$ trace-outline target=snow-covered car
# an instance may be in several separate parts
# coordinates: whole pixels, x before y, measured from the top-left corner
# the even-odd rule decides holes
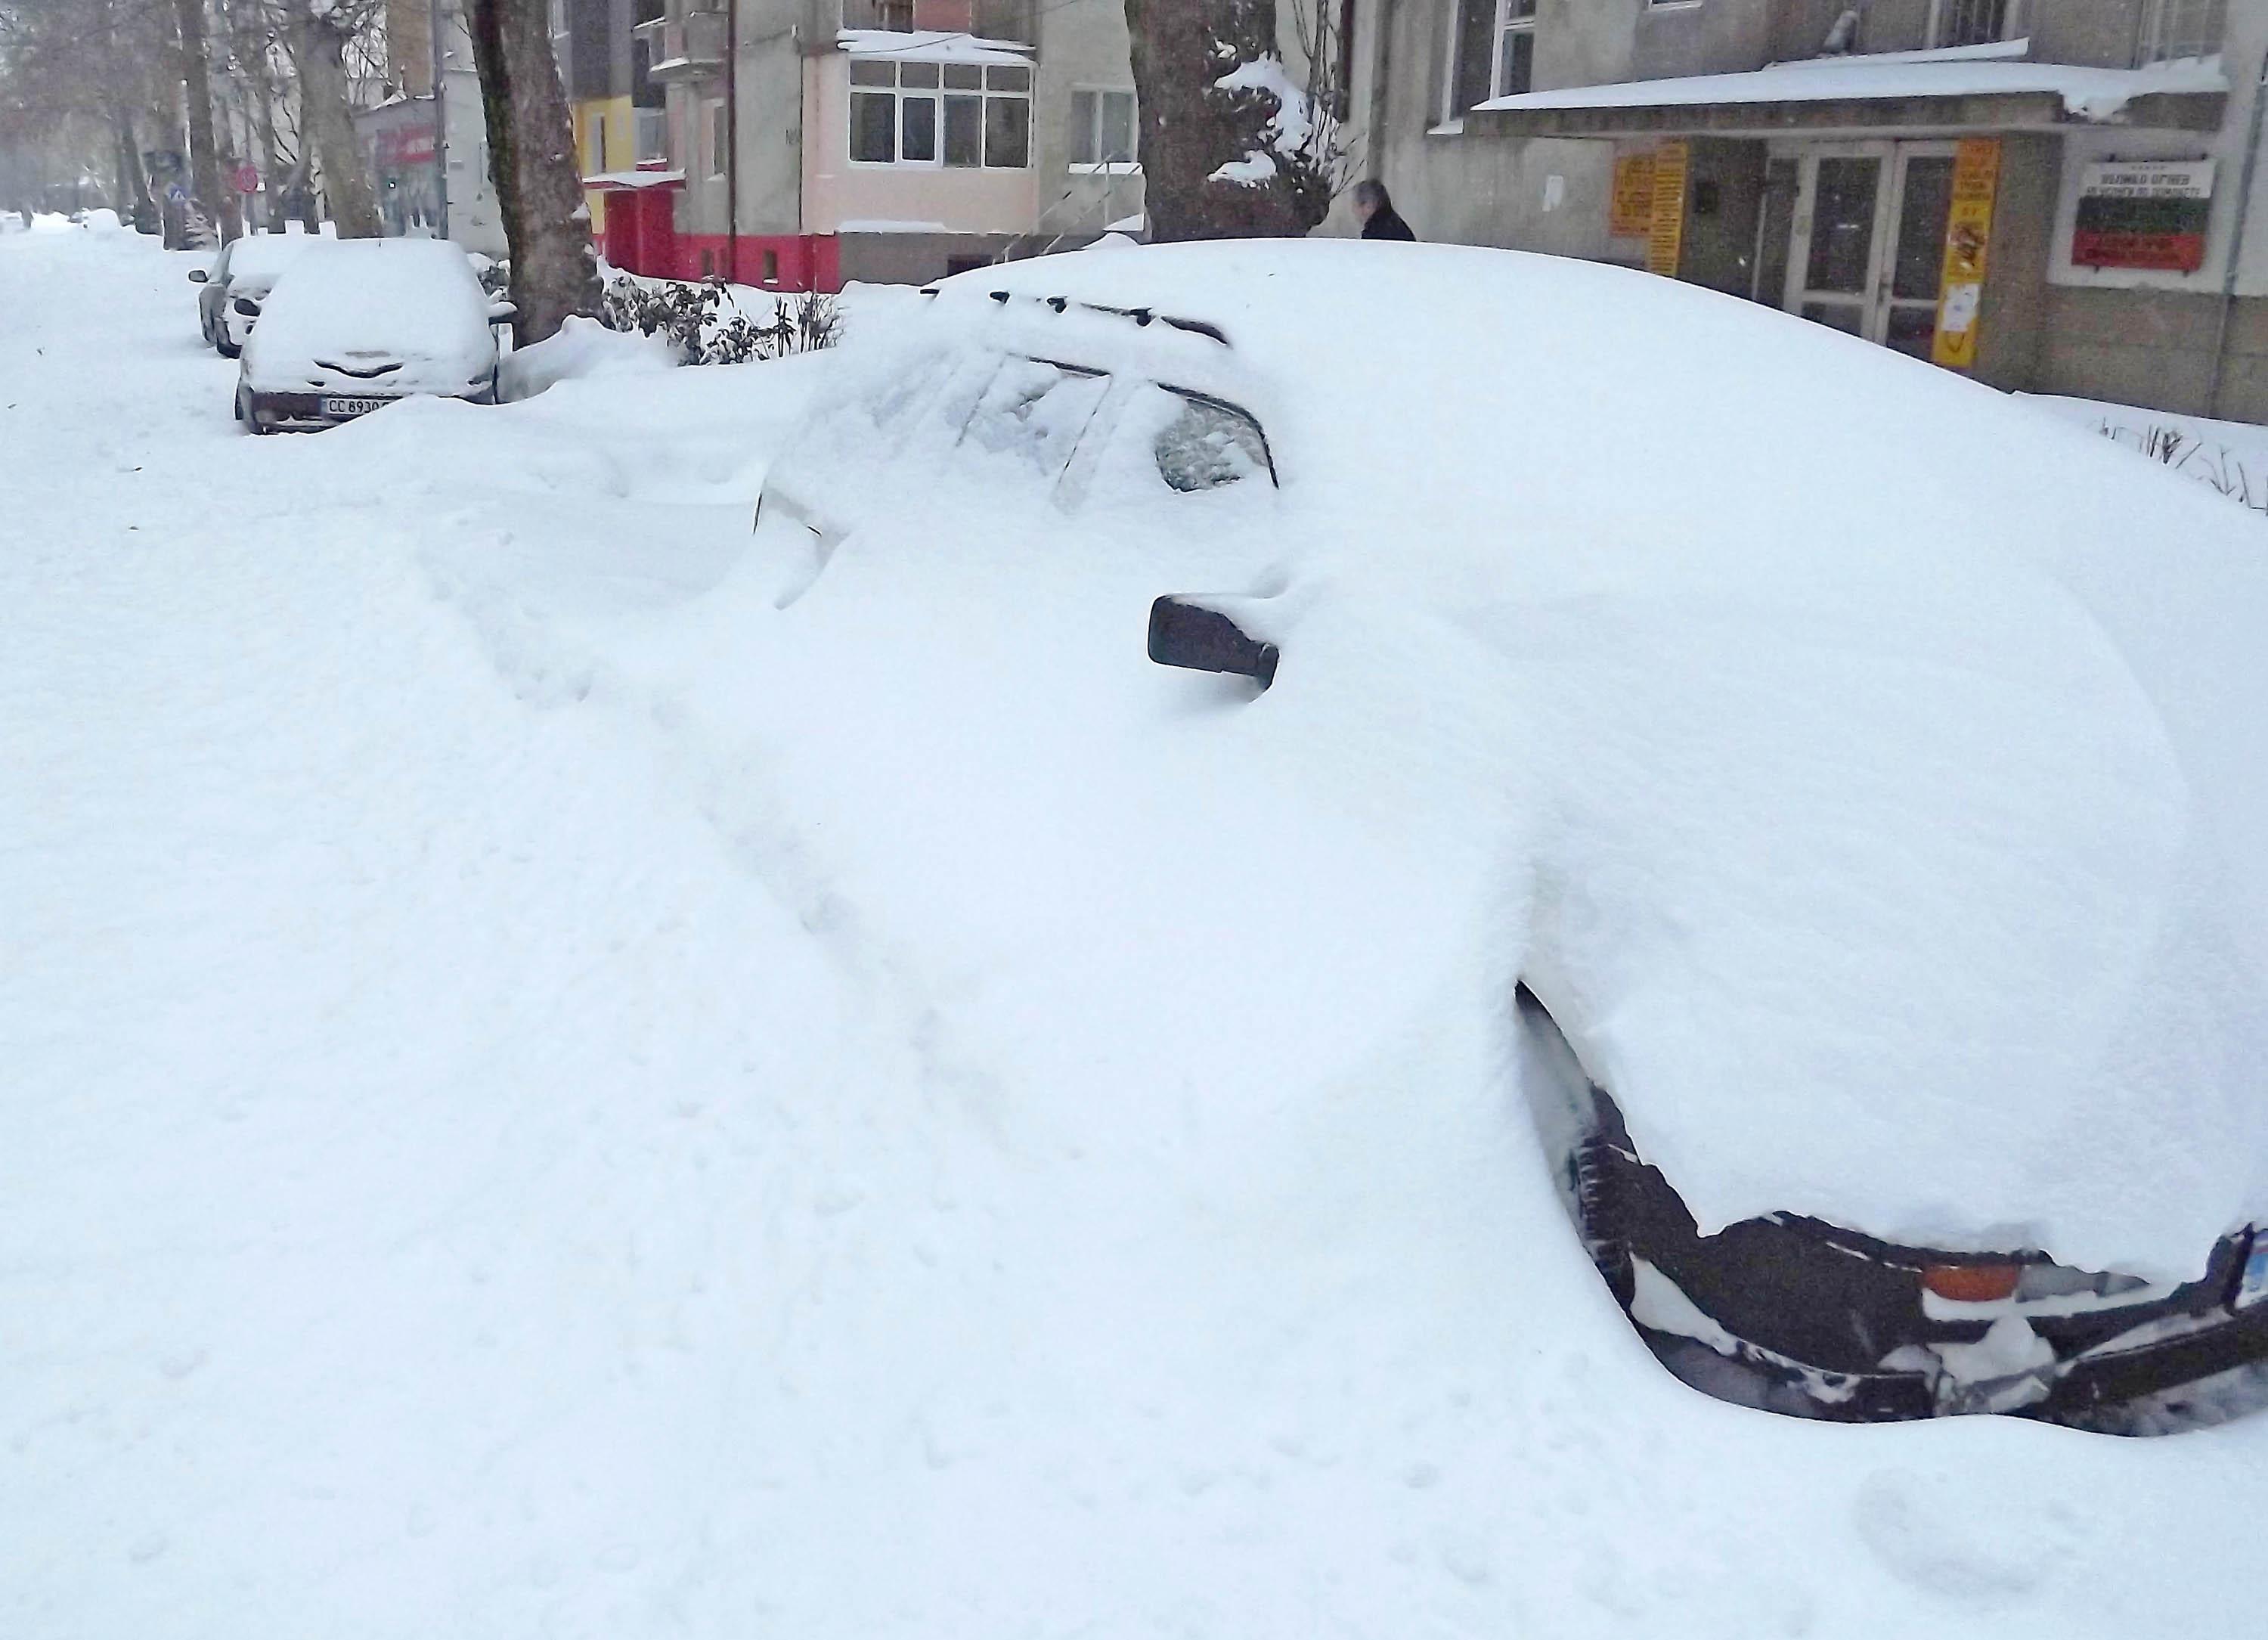
[[[304,234],[247,234],[223,246],[210,270],[192,270],[188,277],[200,287],[198,303],[200,328],[204,339],[226,358],[238,357],[263,303],[285,269],[313,239]]]
[[[754,558],[768,603],[842,666],[916,669],[936,647],[894,583],[984,573],[1024,634],[986,666],[1094,700],[1095,732],[1154,760],[1242,721],[1247,739],[1375,821],[1526,864],[1499,880],[1475,868],[1472,903],[1501,908],[1501,1027],[1576,1229],[1646,1341],[1690,1383],[1792,1413],[1861,1420],[1987,1410],[2134,1429],[2182,1394],[2242,1407],[2268,1341],[2268,747],[2256,726],[2268,572],[2255,520],[1980,386],[1780,314],[1626,270],[1496,251],[1313,242],[1116,249],[988,269],[943,282],[869,329],[762,489]],[[1321,772],[1373,758],[1359,797]]]
[[[498,349],[493,326],[513,310],[484,292],[463,250],[449,241],[407,238],[322,242],[303,252],[277,281],[242,352],[235,413],[252,432],[332,425],[414,395],[449,396],[486,404],[496,401]]]

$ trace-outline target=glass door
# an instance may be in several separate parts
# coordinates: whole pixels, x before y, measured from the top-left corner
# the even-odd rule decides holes
[[[1882,143],[1811,145],[1802,152],[1786,277],[1786,308],[1808,319],[1926,359],[1933,345],[1955,151],[1951,143]]]
[[[1949,145],[1908,144],[1897,149],[1892,189],[1894,234],[1886,283],[1879,305],[1877,340],[1898,351],[1926,359],[1931,357],[1935,336],[1952,196],[1955,155]]]
[[[1875,293],[1881,275],[1882,180],[1890,160],[1888,144],[1849,144],[1815,147],[1804,155],[1789,269],[1788,309],[1813,321],[1862,336],[1872,332]]]

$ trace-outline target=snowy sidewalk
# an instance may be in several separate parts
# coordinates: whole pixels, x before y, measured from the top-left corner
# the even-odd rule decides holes
[[[12,1640],[341,1636],[1002,1640],[1005,1636],[1792,1637],[2250,1636],[2260,1621],[2251,1544],[2268,1510],[2268,1420],[2180,1440],[2125,1442],[2001,1420],[1871,1429],[1801,1425],[1707,1401],[1669,1379],[1628,1330],[1566,1228],[1490,1045],[1422,1016],[1386,1020],[1314,1086],[1166,1084],[1102,1051],[1108,1033],[1027,972],[976,971],[841,868],[823,793],[793,778],[850,754],[823,678],[792,704],[726,691],[734,654],[760,642],[710,608],[744,546],[756,479],[824,361],[566,385],[521,407],[408,406],[313,439],[247,439],[227,417],[232,368],[198,346],[184,257],[76,233],[0,240],[0,1632]],[[1154,963],[1172,928],[1125,931],[1127,971]],[[1024,1017],[1057,1035],[1006,1041],[969,1023]]]

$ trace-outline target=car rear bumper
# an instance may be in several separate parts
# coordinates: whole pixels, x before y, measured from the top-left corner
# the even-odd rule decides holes
[[[1880,1422],[1995,1412],[2016,1414],[2052,1422],[2094,1422],[2118,1408],[2167,1395],[2235,1370],[2268,1363],[2268,1304],[2190,1317],[2190,1330],[2129,1343],[2116,1340],[2079,1355],[2006,1378],[1959,1384],[1918,1372],[1845,1372],[1817,1368],[1727,1333],[1706,1341],[1638,1323],[1638,1330],[1665,1363],[1692,1381],[1691,1360],[1696,1350],[1710,1349],[1756,1379],[1769,1392],[1757,1397],[1775,1409],[1835,1421]]]
[[[258,425],[273,429],[313,430],[340,425],[379,408],[412,397],[456,397],[473,403],[490,404],[495,402],[494,389],[486,387],[453,395],[387,393],[247,393],[250,414]],[[358,404],[357,409],[340,409],[342,403]]]

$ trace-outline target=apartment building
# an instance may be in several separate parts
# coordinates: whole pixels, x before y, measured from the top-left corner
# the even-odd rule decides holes
[[[1531,248],[1629,263],[1778,307],[2004,388],[2113,399],[2185,412],[2268,421],[2268,230],[2254,197],[2268,0],[1423,0],[1357,14],[1353,107],[1364,115],[1366,168],[1387,181],[1422,237]]]
[[[699,277],[711,272],[781,289],[835,289],[848,279],[918,281],[1008,255],[1087,242],[1112,226],[1139,226],[1143,211],[1134,103],[1122,0],[666,0],[660,13],[636,26],[666,105],[668,165],[617,182],[610,209],[625,213],[620,193],[636,190],[644,206],[632,233],[607,234],[609,258],[641,271]],[[660,233],[662,198],[668,201],[667,235]]]
[[[661,15],[661,0],[550,0],[549,18],[554,50],[569,106],[579,174],[593,185],[586,193],[594,234],[604,236],[608,197],[620,190],[619,177],[636,186],[640,166],[666,167],[667,154],[664,91],[650,74],[651,42],[635,32],[637,23]]]

